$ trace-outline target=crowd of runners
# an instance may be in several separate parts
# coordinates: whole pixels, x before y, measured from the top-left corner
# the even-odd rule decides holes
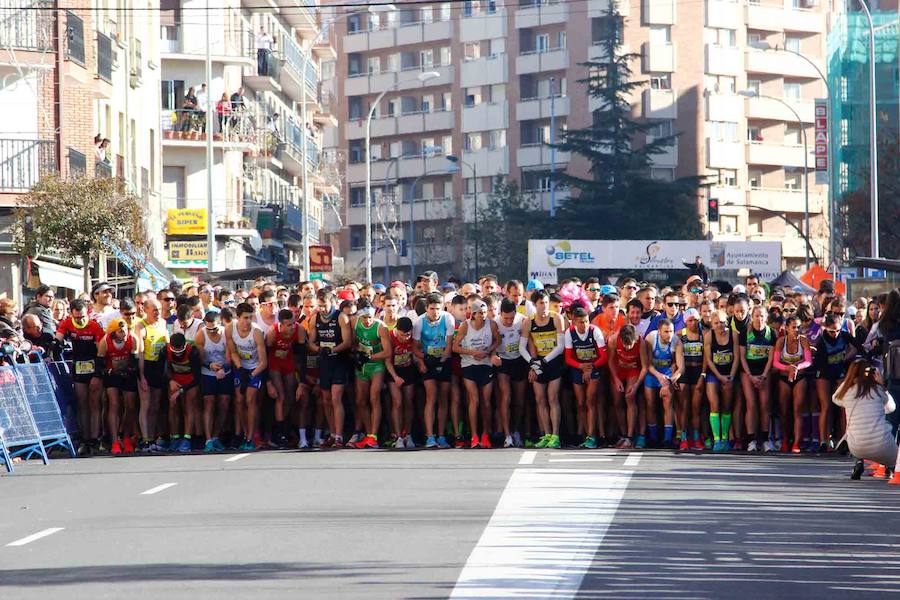
[[[626,277],[615,285],[592,278],[545,286],[538,280],[502,282],[490,274],[474,282],[439,282],[435,272],[425,272],[413,283],[329,285],[317,280],[289,287],[261,279],[241,290],[196,281],[120,299],[102,282],[88,296],[65,302],[44,285],[20,317],[7,303],[0,319],[0,337],[28,338],[50,360],[67,360],[76,398],[68,414],[80,456],[97,453],[254,451],[269,448],[561,448],[671,448],[683,451],[824,453],[841,451],[848,417],[833,399],[853,363],[883,370],[882,360],[900,334],[900,292],[848,301],[825,282],[816,293],[770,288],[753,275],[734,287],[692,275],[683,284],[664,287]],[[896,435],[899,410],[886,416]]]

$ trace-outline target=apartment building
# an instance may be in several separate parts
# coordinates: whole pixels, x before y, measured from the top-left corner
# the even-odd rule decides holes
[[[409,277],[412,264],[447,274],[474,274],[473,222],[475,202],[485,202],[495,175],[511,176],[534,202],[535,210],[548,211],[551,201],[550,173],[555,169],[585,174],[587,167],[582,158],[549,149],[555,133],[589,125],[592,111],[601,108],[586,96],[584,60],[603,57],[599,40],[613,31],[621,36],[623,52],[639,55],[632,66],[635,76],[648,83],[633,99],[635,115],[654,122],[651,138],[680,134],[672,149],[655,157],[651,175],[662,178],[701,174],[711,183],[698,200],[698,211],[705,210],[706,194],[721,201],[721,220],[708,231],[714,239],[781,240],[787,266],[803,264],[806,244],[790,223],[803,229],[804,201],[802,186],[805,164],[813,169],[813,100],[826,94],[816,66],[824,72],[826,19],[818,0],[701,1],[649,0],[618,3],[620,22],[608,17],[609,0],[566,2],[520,0],[518,5],[485,1],[404,6],[401,1],[388,11],[350,14],[337,21],[339,114],[344,123],[338,133],[347,161],[341,246],[349,267],[361,267],[365,261],[365,120],[376,99],[371,127],[371,177],[373,193],[373,240],[375,277]],[[821,261],[827,253],[827,188],[810,175],[810,237]],[[564,203],[567,191],[556,190],[553,201]],[[396,251],[386,238],[402,239]],[[804,157],[804,131],[809,151]]]
[[[235,270],[263,265],[274,266],[283,280],[296,280],[302,260],[304,220],[309,218],[310,242],[318,242],[323,216],[323,197],[338,194],[321,149],[323,129],[336,127],[327,99],[320,91],[320,60],[334,57],[334,51],[320,35],[318,10],[312,0],[268,2],[253,0],[216,0],[210,4],[208,30],[204,0],[167,0],[162,3],[160,38],[162,68],[161,121],[163,129],[163,196],[167,209],[207,210],[207,134],[212,136],[211,192],[216,245],[215,270]],[[169,266],[185,276],[208,267],[202,232],[169,231]],[[210,53],[211,81],[206,82],[206,48]],[[303,214],[304,194],[309,205],[309,215]]]
[[[6,0],[0,3],[0,104],[5,108],[0,115],[0,219],[3,233],[0,239],[0,270],[4,291],[16,297],[21,295],[22,258],[12,251],[9,234],[12,210],[20,195],[28,191],[42,176],[81,177],[121,177],[130,191],[141,196],[147,206],[146,224],[150,233],[161,231],[159,125],[158,113],[159,63],[152,60],[158,29],[158,16],[154,11],[140,12],[119,11],[115,0],[98,0],[90,11],[81,2],[18,2]],[[42,256],[33,261],[40,281],[75,292],[83,290],[80,266],[65,257]],[[121,273],[120,283],[130,287],[136,280],[120,254],[113,253],[108,260],[99,260],[94,273],[105,280]],[[161,266],[154,262],[137,275],[139,287],[164,277]],[[155,252],[162,251],[162,236],[155,235]],[[99,150],[94,136],[109,140]]]

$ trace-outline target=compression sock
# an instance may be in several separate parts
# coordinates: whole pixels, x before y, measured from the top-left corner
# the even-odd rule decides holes
[[[653,442],[658,442],[658,429],[657,425],[648,425],[648,439]]]
[[[301,443],[307,444],[306,430],[305,428],[298,428],[298,435],[300,439]]]
[[[721,439],[726,440],[729,438],[729,431],[731,427],[732,417],[732,413],[721,413],[721,418],[722,428]]]
[[[714,440],[719,442],[722,438],[721,429],[720,413],[712,412],[710,414],[710,423]]]
[[[695,441],[700,439],[700,431],[698,430],[694,430],[693,433],[693,440],[695,440]]]
[[[667,424],[664,428],[664,443],[668,444],[672,443],[673,437],[674,427]]]

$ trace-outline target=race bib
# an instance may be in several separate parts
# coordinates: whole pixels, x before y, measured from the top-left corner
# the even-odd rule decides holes
[[[509,342],[504,345],[504,349],[505,353],[511,354],[515,354],[519,352],[519,342],[517,341],[515,342]]]
[[[595,351],[591,348],[578,348],[575,353],[576,355],[576,359],[580,362],[592,362],[596,359],[596,355]]]
[[[683,344],[684,350],[684,356],[702,356],[702,342],[687,342]]]
[[[412,358],[412,354],[408,352],[395,355],[394,360],[394,364],[398,366],[406,366],[411,363]]]
[[[323,341],[318,345],[322,348],[332,349],[336,347],[336,343],[332,341]]]
[[[769,355],[770,346],[751,345],[747,347],[747,354],[746,358],[752,360],[760,360],[767,359]]]
[[[288,350],[281,349],[277,349],[275,352],[275,357],[279,359],[283,359],[287,357],[288,355]]]
[[[713,359],[714,364],[719,365],[724,365],[733,362],[733,352],[718,353],[718,352],[714,354]]]
[[[240,359],[245,360],[249,360],[252,358],[252,354],[244,349],[238,348],[238,355]]]
[[[553,338],[547,337],[543,337],[535,338],[534,342],[538,354],[543,356],[548,354],[553,351],[556,345],[555,334]]]
[[[837,354],[833,354],[828,357],[828,364],[832,365],[841,364],[844,360],[844,356],[842,352]]]
[[[88,361],[75,361],[74,365],[76,375],[86,375],[93,374],[95,370],[95,365],[94,361],[90,360]]]
[[[427,351],[427,356],[439,357],[443,355],[444,349],[443,347],[439,347],[433,346],[435,347],[429,347]]]

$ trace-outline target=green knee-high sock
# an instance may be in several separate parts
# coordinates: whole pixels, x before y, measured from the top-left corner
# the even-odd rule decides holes
[[[732,418],[732,413],[721,413],[722,429],[722,439],[727,440],[729,436],[729,431],[731,426]]]
[[[715,412],[710,412],[710,423],[713,435],[715,441],[720,441],[721,439],[720,414]]]

